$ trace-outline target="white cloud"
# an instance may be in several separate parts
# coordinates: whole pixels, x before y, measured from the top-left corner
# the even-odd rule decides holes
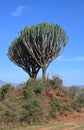
[[[62,61],[71,62],[80,61],[84,61],[84,55],[83,57],[79,57],[71,58],[63,58],[61,57],[57,60]]]
[[[27,6],[18,6],[16,10],[15,10],[10,14],[13,16],[17,16],[15,17],[21,16],[23,12],[27,9]]]

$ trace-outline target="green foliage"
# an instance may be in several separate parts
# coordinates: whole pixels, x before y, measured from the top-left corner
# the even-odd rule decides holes
[[[26,87],[23,91],[23,94],[25,98],[30,98],[28,97],[32,96],[31,90],[30,89],[26,89]]]
[[[8,99],[6,99],[2,102],[0,102],[0,126],[2,122],[3,123],[5,128],[7,126],[11,127],[11,129],[16,126],[20,125],[20,121],[22,109],[20,104],[17,100],[17,102],[14,102]],[[1,129],[1,125],[0,127]],[[4,128],[3,130],[5,130]]]
[[[79,104],[75,102],[74,101],[72,105],[73,109],[78,110],[78,108],[80,108]]]
[[[67,104],[61,104],[59,109],[59,113],[65,116],[67,115],[66,112],[67,111],[71,111],[72,107],[71,109],[71,105]]]
[[[44,89],[44,85],[42,81],[41,80],[29,79],[26,83],[26,85],[23,90],[23,94],[25,98],[28,98],[36,94],[41,94],[42,93]]]
[[[28,81],[27,79],[26,86],[24,87],[28,88],[32,89],[30,90],[34,89],[35,86],[39,84],[40,80],[35,80],[37,79],[30,78]]]
[[[5,97],[9,90],[13,89],[13,87],[9,84],[5,84],[7,85],[3,85],[0,90],[0,100],[3,100]]]
[[[73,101],[72,107],[76,110],[78,110],[84,107],[84,98],[78,97]]]
[[[68,104],[64,104],[63,107],[64,111],[70,111],[71,110],[71,106]]]
[[[23,89],[23,93],[24,97],[30,97],[31,95],[32,90],[33,86],[33,79],[31,79],[27,80],[27,81],[24,88]]]
[[[9,90],[14,88],[9,84],[5,84],[7,85],[3,85],[1,88],[2,91],[5,95],[8,91]]]
[[[83,105],[84,105],[84,98],[80,97],[79,96],[76,100],[77,102]]]
[[[72,106],[75,110],[80,111],[80,109],[84,107],[84,89],[82,88],[77,87],[79,86],[73,86],[69,88],[69,92],[70,96],[73,101]]]
[[[50,116],[54,118],[56,118],[56,112],[59,110],[61,101],[53,97],[51,99],[51,107]]]
[[[23,94],[25,98],[29,98],[30,97],[34,94],[33,91],[34,87],[36,83],[36,80],[31,78],[26,82],[26,84],[23,90]]]
[[[38,84],[37,84],[34,89],[35,93],[37,94],[41,94],[43,92],[44,88],[44,84],[42,82]]]
[[[21,121],[25,122],[23,121],[30,123],[40,122],[43,116],[43,108],[41,102],[38,98],[32,97],[27,100],[25,100],[22,106],[23,107],[23,111],[22,116],[23,114]]]

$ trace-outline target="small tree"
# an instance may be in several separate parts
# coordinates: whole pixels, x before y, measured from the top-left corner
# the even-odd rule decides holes
[[[20,35],[23,40],[23,42],[25,46],[29,52],[36,61],[38,65],[42,68],[43,74],[43,79],[47,78],[46,77],[46,70],[50,63],[58,57],[61,53],[66,45],[66,44],[68,40],[67,35],[66,37],[66,32],[58,25],[56,24],[55,26],[54,24],[42,23],[43,24],[39,24],[35,26],[25,27],[24,30],[22,30]]]
[[[8,50],[8,56],[12,62],[13,62],[19,66],[20,67],[24,69],[22,70],[24,70],[28,73],[30,77],[35,78],[36,78],[38,72],[40,68],[40,67],[34,59],[29,53],[27,49],[24,45],[22,40],[19,36],[19,38],[16,38],[12,43]]]

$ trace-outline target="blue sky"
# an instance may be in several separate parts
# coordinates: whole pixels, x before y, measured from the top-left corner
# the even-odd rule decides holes
[[[28,74],[21,69],[21,68],[17,66],[8,59],[7,54],[8,48],[11,43],[13,39],[17,37],[19,32],[26,26],[37,24],[43,22],[53,23],[56,24],[60,24],[61,27],[65,29],[69,38],[68,44],[67,45],[64,51],[58,59],[51,63],[48,69],[47,68],[47,73],[49,76],[58,75],[63,79],[64,85],[84,85],[84,35],[84,0],[35,0],[2,0],[0,4],[0,80],[2,80],[8,82],[13,82],[17,83],[24,82],[29,78]],[[39,78],[41,75],[41,70],[38,75]]]

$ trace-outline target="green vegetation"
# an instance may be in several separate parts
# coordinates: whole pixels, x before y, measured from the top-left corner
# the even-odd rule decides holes
[[[3,99],[7,96],[6,95],[9,91],[13,89],[13,87],[9,84],[5,84],[7,85],[3,85],[0,89],[0,100],[5,100]]]
[[[80,88],[77,86],[70,86],[72,87],[68,88],[68,93],[73,102],[72,107],[74,108],[72,109],[76,109],[75,110],[80,112],[81,110],[79,109],[84,107],[84,88]]]
[[[56,118],[57,116],[56,117],[56,112],[60,109],[61,103],[61,101],[53,97],[51,99],[51,108],[50,115],[52,118]]]
[[[22,105],[23,110],[22,115],[23,115],[21,119],[22,122],[26,122],[30,124],[34,123],[38,122],[37,123],[41,122],[41,121],[43,117],[43,107],[41,103],[41,100],[35,97],[31,97],[31,98],[24,100],[23,104]]]
[[[80,112],[81,112],[82,108],[84,108],[84,96],[83,91],[84,93],[84,88],[77,88],[77,91],[72,90],[74,89],[74,87],[70,88],[64,88],[62,82],[62,80],[57,76],[51,79],[48,79],[44,81],[40,79],[36,80],[37,79],[30,79],[24,84],[15,88],[16,87],[13,87],[9,84],[5,85],[0,88],[0,125],[2,129],[3,130],[6,130],[3,128],[2,127],[4,123],[5,128],[12,128],[13,130],[13,127],[23,126],[29,124],[36,124],[40,123],[45,122],[53,118],[58,119],[58,113],[64,116],[67,116],[67,112],[69,112],[74,109],[75,111]],[[72,97],[74,97],[72,100],[71,95],[75,95]],[[68,95],[67,97],[66,93],[67,91]],[[74,93],[74,94],[71,93],[75,92]],[[75,89],[76,90],[76,87]]]
[[[65,112],[66,111],[70,111],[71,110],[71,106],[68,104],[64,104],[63,108]]]

